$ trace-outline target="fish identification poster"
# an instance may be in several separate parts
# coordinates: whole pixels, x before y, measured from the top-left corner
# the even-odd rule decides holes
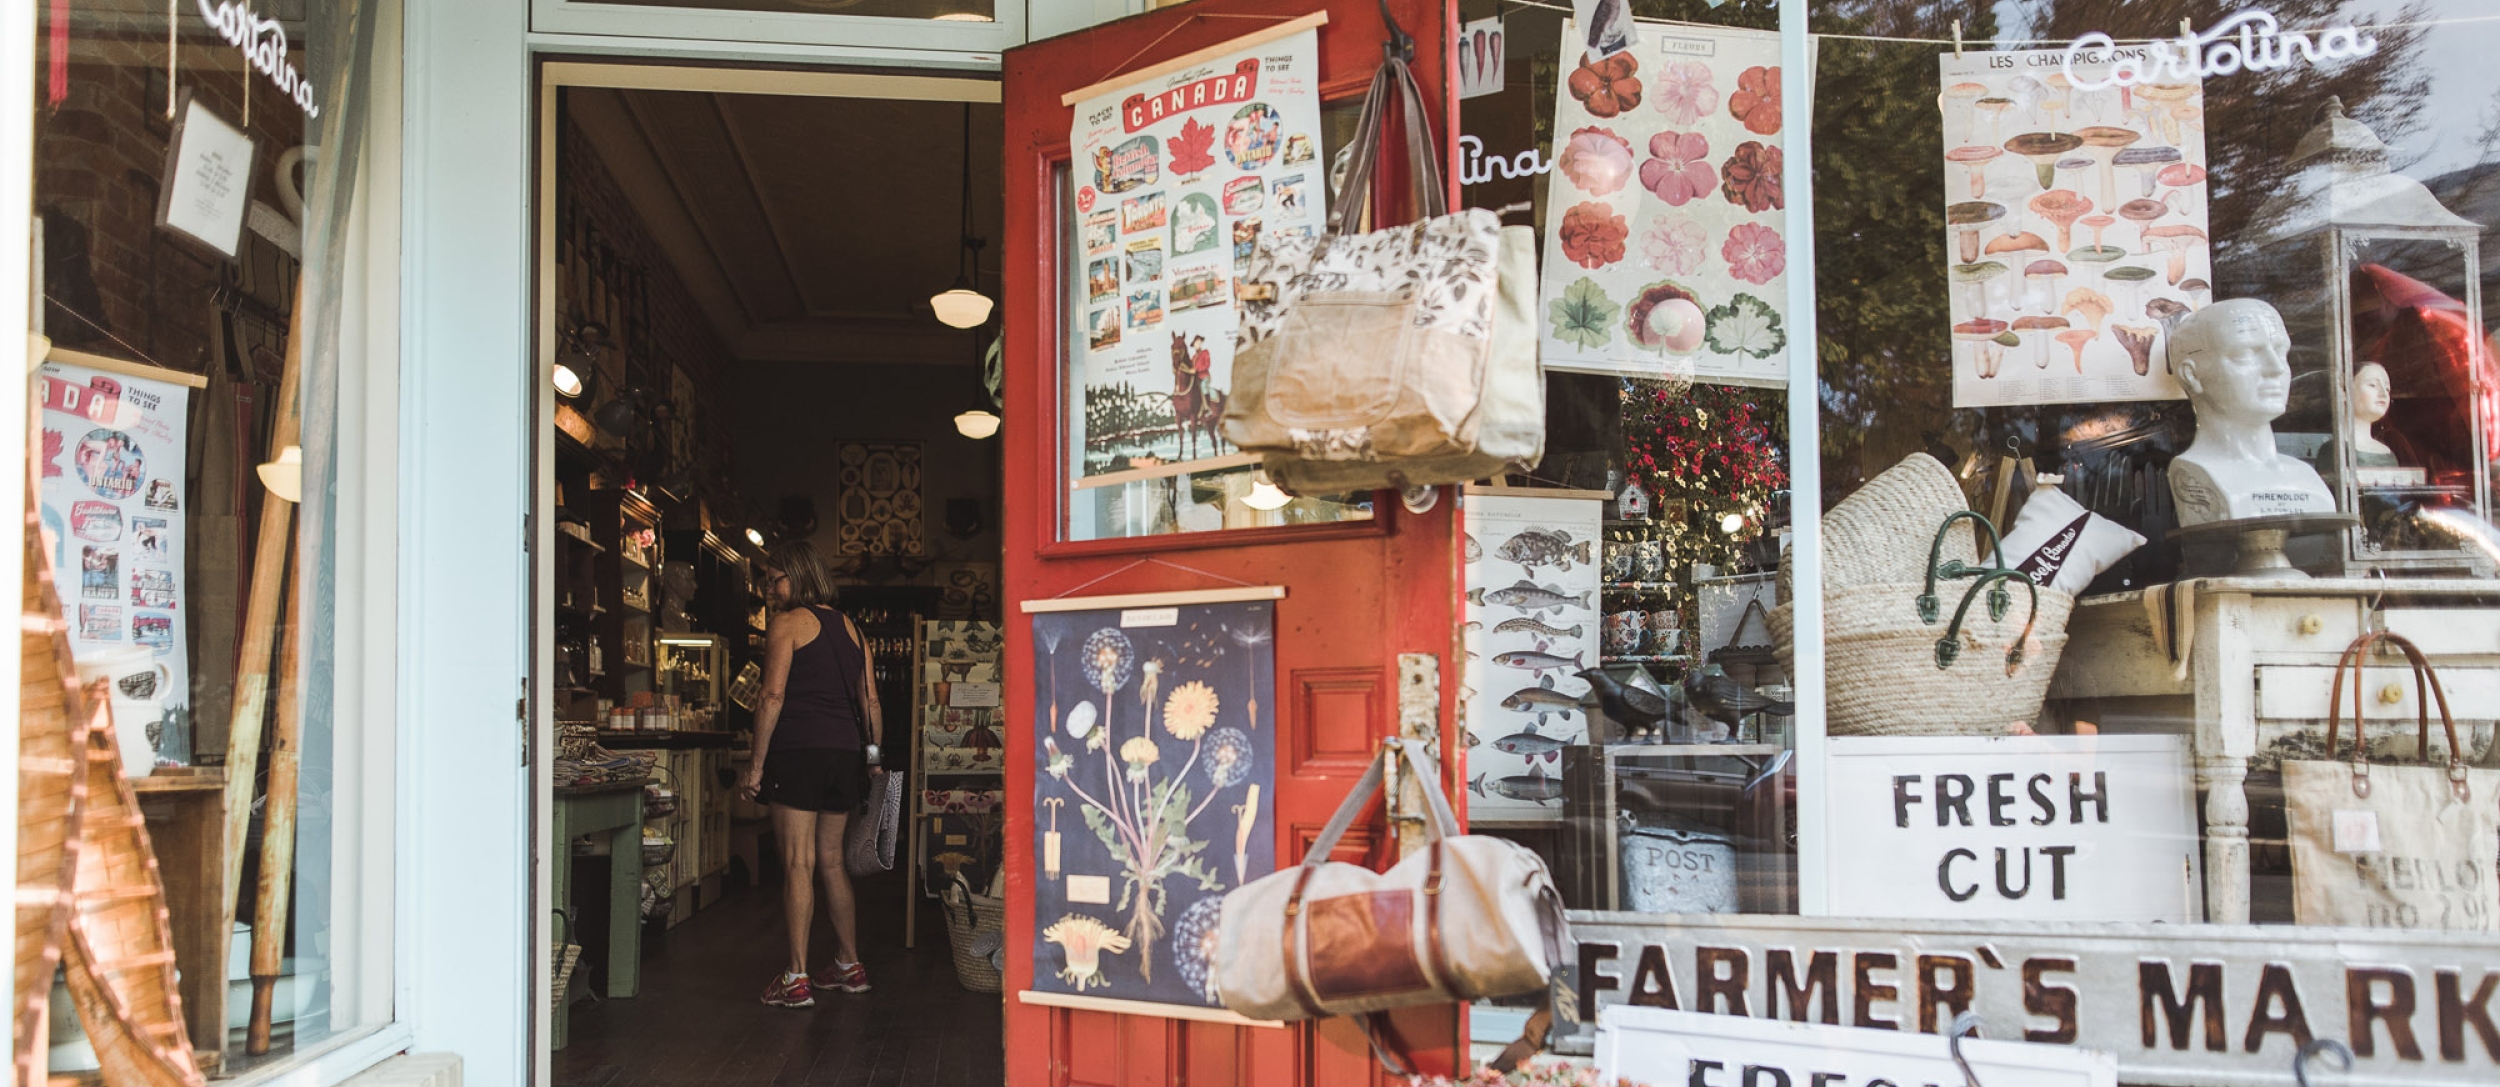
[[[190,698],[183,580],[188,387],[55,362],[39,368],[36,393],[41,405],[40,510],[43,523],[53,534],[72,657],[91,664],[115,650],[144,649],[154,654],[154,671],[116,671],[124,707],[157,703],[176,728],[187,722]],[[161,735],[150,735],[151,744],[163,750]]]
[[[1599,666],[1601,503],[1598,499],[1469,493],[1464,500],[1466,579],[1464,724],[1470,817],[1509,821],[1559,821],[1562,817],[1561,748],[1586,742],[1588,719],[1580,703],[1590,686],[1574,673]]]
[[[1276,870],[1275,603],[1251,601],[1033,614],[1035,706],[1044,716],[1034,795],[1033,984],[1035,990],[1200,1007],[1220,1006],[1216,986],[1217,922],[1225,893]]]
[[[1263,233],[1313,234],[1324,227],[1327,190],[1318,93],[1317,31],[1313,29],[1108,91],[1077,103],[1071,137],[1076,172],[1085,392],[1082,477],[1146,469],[1174,475],[1184,463],[1230,454],[1219,426],[1230,383],[1238,314],[1233,285]]]

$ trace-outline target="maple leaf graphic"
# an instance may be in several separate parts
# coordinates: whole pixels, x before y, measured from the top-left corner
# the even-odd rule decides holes
[[[43,432],[42,475],[47,478],[64,475],[62,467],[55,462],[64,449],[64,437],[61,431],[46,428]]]
[[[1168,144],[1173,153],[1171,168],[1175,174],[1185,176],[1197,174],[1213,165],[1214,159],[1211,150],[1215,131],[1212,127],[1193,118],[1185,123],[1178,135],[1171,139]]]

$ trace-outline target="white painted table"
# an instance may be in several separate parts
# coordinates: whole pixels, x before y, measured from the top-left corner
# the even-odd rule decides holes
[[[2079,603],[2069,624],[2069,642],[2049,698],[2103,725],[2167,721],[2192,739],[2198,786],[2204,792],[2206,917],[2214,923],[2247,923],[2250,914],[2249,809],[2245,783],[2253,761],[2265,768],[2280,760],[2282,743],[2302,735],[2322,738],[2331,680],[2342,651],[2382,614],[2386,628],[2416,641],[2436,667],[2469,758],[2491,751],[2492,718],[2500,714],[2500,584],[2463,579],[2372,579],[2226,578],[2199,580],[2192,613],[2178,616],[2179,634],[2194,633],[2185,670],[2177,669],[2158,644],[2142,591],[2090,597]],[[2374,658],[2363,686],[2374,756],[2418,760],[2414,725],[2418,706],[2409,671],[2400,656]],[[2098,709],[2070,704],[2083,699],[2176,700],[2100,704]],[[2431,747],[2443,761],[2446,742],[2434,720]]]

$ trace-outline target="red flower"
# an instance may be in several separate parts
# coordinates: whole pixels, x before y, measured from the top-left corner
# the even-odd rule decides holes
[[[1559,231],[1564,255],[1575,263],[1591,270],[1623,260],[1629,230],[1624,217],[1606,205],[1594,202],[1586,202],[1574,206],[1566,212]]]
[[[1751,132],[1762,135],[1776,134],[1781,128],[1781,95],[1780,68],[1776,66],[1757,66],[1746,69],[1738,78],[1736,91],[1729,96],[1729,113]]]
[[[1593,63],[1585,60],[1568,77],[1567,87],[1574,99],[1579,101],[1592,117],[1612,118],[1638,105],[1641,100],[1641,85],[1636,76],[1637,60],[1627,51]]]
[[[1756,213],[1772,209],[1784,209],[1783,172],[1783,153],[1780,148],[1753,141],[1740,143],[1721,169],[1721,192],[1728,201]]]

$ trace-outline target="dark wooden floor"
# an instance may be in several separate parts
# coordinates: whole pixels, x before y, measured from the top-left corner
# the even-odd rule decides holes
[[[967,992],[955,980],[941,916],[931,907],[920,918],[918,950],[902,951],[902,876],[895,874],[861,882],[861,944],[875,989],[863,995],[819,993],[814,1009],[768,1008],[757,1000],[764,985],[784,964],[777,887],[746,888],[694,916],[645,950],[638,998],[573,1006],[568,1047],[553,1054],[553,1074],[558,1087],[823,1085],[827,1087],[993,1087],[1003,1081],[1002,1006],[998,995]],[[830,961],[829,931],[820,919],[811,964]]]

